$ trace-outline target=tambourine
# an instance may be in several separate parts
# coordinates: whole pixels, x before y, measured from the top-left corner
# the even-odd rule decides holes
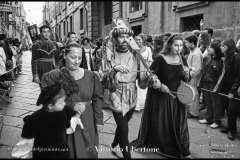
[[[181,103],[185,104],[189,104],[193,102],[197,94],[196,91],[197,93],[197,89],[194,87],[186,83],[183,83],[178,87],[177,92],[178,93],[180,94],[177,94],[177,97]]]

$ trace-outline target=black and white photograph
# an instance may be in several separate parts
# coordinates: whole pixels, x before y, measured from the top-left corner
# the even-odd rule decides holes
[[[36,159],[40,158],[57,159],[185,159],[231,159],[240,158],[240,1],[0,1],[0,159]]]

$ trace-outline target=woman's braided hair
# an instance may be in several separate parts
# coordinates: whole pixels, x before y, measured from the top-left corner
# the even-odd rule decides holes
[[[60,71],[61,75],[60,73],[59,81],[62,85],[67,96],[69,96],[73,94],[74,93],[78,93],[79,91],[79,87],[74,79],[70,74],[66,67],[62,67]]]

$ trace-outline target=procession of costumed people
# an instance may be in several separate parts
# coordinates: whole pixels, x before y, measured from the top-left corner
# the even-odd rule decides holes
[[[206,116],[198,122],[202,124],[209,124],[212,129],[221,127],[221,117],[227,112],[227,127],[219,130],[227,135],[229,140],[234,140],[237,129],[236,123],[238,107],[240,103],[240,42],[235,43],[233,39],[222,40],[218,38],[212,40],[213,31],[210,27],[202,31],[195,30],[189,35],[176,34],[166,33],[157,37],[153,40],[151,36],[140,33],[133,38],[134,32],[125,25],[123,21],[119,20],[106,38],[98,40],[96,46],[88,36],[78,40],[75,32],[69,32],[65,40],[60,42],[58,35],[52,35],[51,27],[44,25],[40,27],[40,37],[32,46],[32,71],[33,81],[39,85],[41,91],[36,105],[42,105],[41,109],[24,118],[24,124],[20,140],[16,145],[12,155],[19,158],[27,158],[32,148],[39,147],[67,149],[65,153],[34,150],[32,158],[44,158],[48,157],[57,158],[98,158],[99,132],[104,128],[102,108],[107,108],[111,110],[116,124],[113,141],[108,145],[115,156],[119,157],[115,149],[120,146],[124,158],[132,158],[131,147],[136,149],[149,148],[157,149],[157,153],[168,158],[192,158],[190,151],[190,140],[188,124],[188,118],[199,118],[199,112],[206,107]],[[134,140],[129,143],[129,122],[135,111],[142,112],[139,131]],[[16,48],[10,45],[13,55],[13,66],[16,66]],[[5,63],[7,58],[3,54],[1,49],[1,67]],[[21,151],[24,147],[28,149],[25,152]]]

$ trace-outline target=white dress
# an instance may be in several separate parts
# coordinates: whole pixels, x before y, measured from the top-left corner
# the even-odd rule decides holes
[[[137,102],[135,110],[139,111],[143,109],[145,104],[146,96],[147,92],[147,88],[145,89],[141,89],[137,84]],[[152,53],[151,48],[146,46],[146,50],[143,52],[141,54],[147,63],[149,67],[153,61],[152,57]]]
[[[88,70],[91,70],[91,64],[90,66],[91,60],[90,58],[93,56],[89,54],[92,54],[92,50],[90,48],[88,49],[84,48],[86,57]]]

